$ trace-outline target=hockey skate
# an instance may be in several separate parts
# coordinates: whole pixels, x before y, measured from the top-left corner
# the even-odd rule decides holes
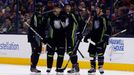
[[[48,73],[52,72],[51,71],[51,68],[49,68],[45,71]]]
[[[36,73],[41,73],[41,71],[35,68],[30,68],[30,71]]]
[[[98,69],[100,73],[100,74],[104,74],[104,71],[102,67],[98,67],[100,68]]]
[[[73,64],[72,69],[67,71],[69,73],[78,73],[79,71],[79,65],[77,64]]]
[[[90,67],[92,68],[87,72],[92,75],[93,74],[95,74],[96,70],[94,67]]]
[[[63,75],[64,70],[60,68],[59,68],[55,70],[57,72],[56,75]]]

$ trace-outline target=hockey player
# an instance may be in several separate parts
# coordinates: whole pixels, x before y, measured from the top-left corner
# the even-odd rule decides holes
[[[30,70],[31,72],[40,73],[41,71],[36,68],[39,58],[39,57],[41,53],[42,43],[41,45],[42,40],[29,28],[28,33],[28,42],[32,43],[31,44],[32,50],[31,61],[31,65]],[[31,20],[30,25],[37,33],[43,37],[44,35],[45,37],[44,32],[45,28],[44,30],[43,19],[44,19],[42,15],[42,6],[43,8],[42,3],[41,4],[40,2],[36,4],[36,7],[35,12],[32,17]]]
[[[104,62],[104,54],[106,47],[107,42],[108,44],[108,39],[111,34],[111,30],[110,32],[111,29],[107,28],[109,27],[107,21],[106,17],[105,17],[103,12],[104,6],[101,4],[96,7],[96,11],[97,15],[94,17],[93,22],[92,30],[91,31],[84,39],[85,42],[89,42],[86,40],[89,39],[89,38],[97,44],[95,46],[91,44],[90,44],[88,52],[89,52],[89,56],[93,58],[93,59],[90,60],[91,68],[88,72],[88,73],[92,73],[96,72],[96,59],[98,56],[98,68],[100,73],[103,74],[104,72],[103,68]]]
[[[58,5],[55,5],[53,13],[51,13],[48,17],[48,22],[50,30],[48,30],[48,36],[45,38],[50,40],[46,41],[48,43],[52,46],[52,48],[48,47],[47,48],[47,71],[45,71],[49,73],[51,71],[53,63],[53,57],[55,52],[57,53],[58,57],[57,57],[56,72],[58,73],[62,73],[63,71],[61,67],[62,67],[64,57],[65,51],[65,38],[64,29],[61,23],[62,23],[62,22],[61,18],[62,20],[61,9]]]
[[[79,72],[78,58],[76,53],[77,51],[78,50],[74,51],[73,50],[75,43],[75,35],[78,25],[78,20],[75,15],[71,12],[71,8],[70,4],[65,4],[64,9],[63,16],[63,20],[62,18],[65,32],[65,36],[67,48],[67,53],[69,54],[72,65],[72,69],[68,71],[68,73],[72,73]],[[80,39],[83,37],[79,37]],[[76,35],[81,35],[79,34],[78,34]]]

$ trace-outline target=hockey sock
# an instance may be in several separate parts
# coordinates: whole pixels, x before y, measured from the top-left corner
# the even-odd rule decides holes
[[[62,66],[63,61],[64,57],[64,55],[58,55],[57,60],[57,68],[61,68]]]
[[[103,65],[104,63],[104,56],[98,56],[98,65]]]
[[[47,68],[52,68],[53,60],[53,55],[47,55]]]
[[[31,68],[36,68],[39,58],[40,54],[38,53],[32,53],[31,58]]]
[[[95,68],[96,70],[96,58],[94,56],[92,61],[91,59],[90,61],[91,67]]]
[[[73,55],[69,58],[71,59],[71,63],[73,64],[77,64],[78,57],[77,56],[77,55]]]

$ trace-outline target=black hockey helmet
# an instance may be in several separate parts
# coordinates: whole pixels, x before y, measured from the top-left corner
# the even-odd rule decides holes
[[[35,6],[38,7],[43,7],[43,6],[42,2],[38,2]]]
[[[36,11],[38,11],[42,10],[43,6],[44,5],[40,2],[39,1],[36,5],[35,3],[35,7]]]
[[[98,7],[102,9],[106,9],[105,8],[104,4],[100,4],[102,3],[96,5],[96,7]]]
[[[100,3],[101,4],[97,4],[96,7],[100,8],[100,10],[101,8],[104,13],[106,9],[105,5]]]

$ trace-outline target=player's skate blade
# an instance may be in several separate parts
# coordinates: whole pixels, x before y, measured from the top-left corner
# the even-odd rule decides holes
[[[41,71],[35,68],[30,68],[30,71],[34,73],[41,73]]]

